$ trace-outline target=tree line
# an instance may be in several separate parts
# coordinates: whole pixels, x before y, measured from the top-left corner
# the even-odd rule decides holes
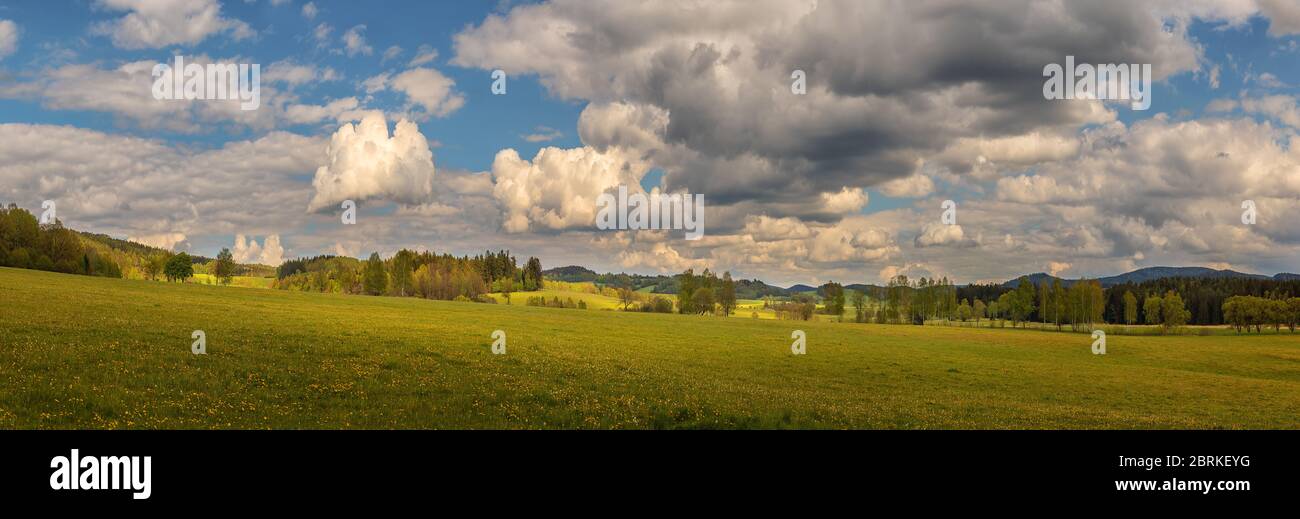
[[[121,278],[122,274],[121,268],[100,250],[86,243],[78,233],[66,228],[57,219],[54,223],[42,225],[35,216],[11,203],[7,208],[0,208],[0,266],[85,275]]]
[[[688,269],[678,276],[678,285],[677,302],[678,312],[682,314],[697,314],[701,315],[712,314],[724,316],[730,316],[736,307],[736,286],[729,272],[725,272],[721,279],[707,268],[700,274],[696,275],[693,269]]]
[[[458,257],[450,254],[438,254],[401,249],[390,258],[384,260],[376,251],[365,262],[354,258],[328,255],[286,261],[277,270],[277,278],[272,287],[293,290],[424,298],[428,299],[496,302],[486,294],[500,291],[509,303],[512,292],[541,290],[544,284],[540,260],[531,256],[522,268],[508,251],[486,252],[482,255]]]
[[[1227,323],[1240,333],[1244,330],[1248,333],[1253,326],[1256,333],[1261,333],[1264,326],[1271,326],[1276,333],[1285,325],[1293,334],[1300,321],[1300,297],[1278,298],[1269,298],[1253,296],[1231,296],[1222,305],[1222,313]]]

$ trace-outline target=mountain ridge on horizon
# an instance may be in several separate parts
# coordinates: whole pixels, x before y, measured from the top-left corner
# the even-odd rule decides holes
[[[1135,284],[1153,280],[1178,277],[1205,278],[1217,278],[1238,277],[1265,280],[1300,280],[1300,274],[1284,272],[1271,275],[1245,273],[1229,269],[1215,269],[1208,267],[1187,266],[1183,267],[1159,266],[1150,266],[1115,275],[1096,278],[1106,288],[1131,282]],[[1069,286],[1083,278],[1065,278],[1048,274],[1043,271],[1015,277],[998,285],[1013,288],[1019,285],[1019,278],[1026,277],[1036,285],[1045,280],[1061,280],[1063,285]],[[561,275],[568,278],[577,275],[594,279],[602,275],[589,268],[577,265],[571,265],[542,271],[544,275]],[[787,293],[800,293],[817,291],[817,286],[803,283],[798,283],[785,287],[771,285],[756,278],[755,281]],[[845,288],[856,289],[881,286],[868,283],[845,284]],[[660,274],[656,275],[637,275],[641,277],[662,277],[671,278],[671,275]],[[603,275],[617,275],[612,272]],[[960,286],[971,285],[967,283]]]

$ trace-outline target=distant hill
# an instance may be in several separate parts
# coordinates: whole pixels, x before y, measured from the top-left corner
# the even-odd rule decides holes
[[[1039,273],[1030,274],[1026,276],[1033,285],[1038,286],[1044,281],[1051,283],[1058,279],[1062,281],[1063,285],[1068,287],[1074,283],[1074,281],[1052,276],[1046,273],[1039,272]],[[1021,277],[1018,277],[1003,283],[1003,286],[1010,288],[1016,288],[1019,286]]]
[[[676,276],[668,275],[649,275],[618,273],[600,274],[584,266],[571,265],[544,270],[543,278],[547,280],[570,282],[591,282],[598,285],[619,286],[629,284],[636,289],[661,294],[676,294],[678,290],[678,280]],[[759,280],[736,279],[736,298],[741,299],[760,299],[766,296],[784,296],[789,295],[785,289],[767,284]]]
[[[590,282],[594,281],[598,278],[598,274],[594,271],[582,266],[571,265],[567,266],[549,269],[541,271],[544,279],[546,279],[569,282]]]
[[[866,284],[850,284],[843,287],[847,289],[870,294],[883,290],[885,288],[878,285]]]
[[[74,231],[84,239],[102,244],[111,249],[134,255],[143,257],[155,254],[171,254],[171,251],[131,241],[119,239],[103,234],[94,233],[79,231]],[[202,256],[191,255],[191,262],[194,264],[205,264],[213,259]]]
[[[1099,278],[1100,283],[1107,288],[1128,283],[1137,284],[1160,279],[1184,277],[1193,278],[1241,278],[1265,280],[1289,281],[1300,280],[1300,274],[1290,273],[1281,273],[1271,276],[1244,273],[1231,270],[1220,270],[1204,267],[1172,267],[1158,266],[1144,268],[1113,276]],[[670,275],[600,274],[583,266],[572,265],[542,271],[546,279],[570,282],[592,282],[603,285],[615,285],[629,282],[638,289],[645,289],[662,294],[677,294],[677,277]],[[797,294],[818,292],[818,287],[805,284],[796,284],[786,288],[777,287],[756,279],[748,280],[736,279],[737,297],[741,299],[759,299],[767,296],[786,297]],[[1068,288],[1078,280],[1061,278],[1042,272],[1026,275],[1036,287],[1044,282],[1051,283],[1058,279]],[[877,285],[857,283],[845,285],[846,289],[870,293],[879,293],[884,288]],[[1014,288],[1018,287],[1020,276],[1000,284],[1004,287]]]
[[[1269,276],[1250,274],[1229,270],[1219,270],[1203,267],[1148,267],[1112,277],[1099,278],[1102,285],[1106,287],[1128,283],[1139,283],[1152,280],[1176,277],[1211,278],[1231,278],[1235,277],[1257,279],[1271,279]]]
[[[1226,269],[1220,270],[1203,267],[1168,267],[1158,266],[1144,268],[1113,276],[1097,278],[1103,287],[1111,287],[1128,283],[1138,284],[1148,281],[1169,278],[1185,277],[1190,278],[1242,278],[1266,280],[1271,279],[1282,281],[1300,279],[1300,275],[1285,273],[1270,277],[1264,275],[1244,273]],[[1057,279],[1061,280],[1064,286],[1071,286],[1076,280],[1063,279],[1039,272],[1027,276],[1034,285],[1039,285],[1045,280],[1050,283]],[[1013,289],[1019,285],[1019,277],[1006,282],[1002,285]]]

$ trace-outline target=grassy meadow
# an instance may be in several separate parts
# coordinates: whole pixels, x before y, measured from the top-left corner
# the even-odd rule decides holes
[[[100,278],[0,268],[0,428],[1229,428],[1300,428],[1300,335],[1231,336],[1109,336],[1106,356],[1091,355],[1089,335],[1030,330],[786,321],[526,307],[527,293],[515,293],[512,306],[400,298],[354,296]],[[790,335],[795,328],[807,332],[807,355],[791,356]],[[208,355],[190,354],[193,330],[205,331]],[[491,354],[492,331],[507,332],[507,354]]]

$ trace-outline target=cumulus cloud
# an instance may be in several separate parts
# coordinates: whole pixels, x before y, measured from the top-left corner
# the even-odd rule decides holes
[[[1300,33],[1300,4],[1289,0],[1258,0],[1262,11],[1270,20],[1269,35],[1274,36],[1282,36]]]
[[[259,245],[255,238],[246,239],[243,234],[237,234],[231,251],[234,261],[238,263],[277,266],[283,263],[283,255],[284,251],[278,235],[270,235],[265,237],[263,244]]]
[[[303,5],[301,9],[301,13],[304,18],[309,20],[313,20],[317,15],[319,11],[317,7],[314,2],[308,2]]]
[[[126,11],[125,15],[113,20],[99,22],[92,26],[92,33],[110,36],[115,46],[126,49],[143,49],[160,48],[172,45],[194,45],[215,34],[224,33],[236,41],[254,36],[254,31],[244,22],[222,16],[219,3],[215,0],[197,0],[182,2],[163,0],[98,0],[96,4],[110,11]]]
[[[1272,95],[1260,97],[1243,96],[1240,102],[1241,109],[1248,113],[1260,114],[1274,119],[1288,126],[1295,128],[1300,128],[1300,109],[1297,105],[1297,100],[1294,96],[1280,95]]]
[[[967,238],[961,225],[951,225],[934,222],[924,224],[920,233],[914,240],[915,247],[951,246],[968,247],[977,245],[973,240]]]
[[[398,121],[391,136],[384,115],[370,112],[358,124],[344,123],[333,135],[326,151],[327,163],[316,170],[312,183],[315,192],[308,205],[308,213],[339,205],[344,200],[351,199],[358,202],[370,199],[383,199],[413,205],[427,202],[433,193],[434,164],[428,142],[416,124],[403,119]]]
[[[1154,63],[1156,79],[1200,69],[1200,48],[1187,37],[1185,23],[1161,30],[1167,15],[1246,19],[1252,10],[1219,10],[1162,3],[1149,9],[1129,9],[1117,0],[1098,5],[1022,0],[964,7],[961,17],[919,2],[800,1],[724,1],[685,4],[557,0],[516,6],[454,36],[453,64],[536,75],[558,97],[588,100],[595,106],[629,106],[628,113],[665,113],[663,132],[647,127],[663,144],[650,160],[665,171],[665,187],[705,193],[722,205],[744,200],[811,205],[846,186],[872,187],[914,174],[917,161],[951,149],[954,161],[1001,160],[1009,164],[1056,159],[1072,152],[1070,139],[1059,136],[1082,125],[1113,121],[1115,115],[1099,102],[1046,102],[1041,95],[1041,67],[1070,55],[1093,62]],[[791,96],[788,77],[794,69],[806,70],[810,82],[807,96]],[[645,138],[632,128],[601,133],[607,144],[634,147],[623,138]],[[969,31],[972,26],[999,27],[997,31]],[[602,148],[583,133],[584,144]],[[837,34],[833,45],[824,35]]]
[[[802,239],[810,237],[812,233],[809,227],[799,219],[794,217],[774,218],[763,215],[755,215],[747,218],[743,232],[746,235],[757,241],[775,241],[795,239]]]
[[[820,229],[810,243],[808,259],[818,262],[839,262],[859,260],[865,261],[882,259],[898,251],[889,234],[877,229],[864,229],[838,225]]]
[[[422,116],[444,117],[457,110],[464,104],[465,98],[455,90],[455,82],[436,70],[429,68],[415,68],[403,72],[392,77],[389,83],[393,89],[402,92],[406,97],[409,107],[419,107]]]
[[[631,269],[640,268],[650,269],[660,273],[679,273],[689,268],[702,269],[708,267],[708,262],[704,260],[685,257],[673,247],[663,242],[657,242],[640,249],[626,249],[619,253],[618,257],[619,263],[622,267]]]
[[[868,194],[860,188],[852,188],[844,187],[839,193],[824,193],[821,195],[823,208],[828,212],[833,213],[853,213],[859,211],[868,204]]]
[[[492,166],[492,173],[495,183],[493,194],[501,205],[505,214],[504,231],[515,233],[531,230],[560,230],[578,227],[593,227],[597,209],[596,202],[601,193],[625,184],[633,192],[641,190],[637,181],[649,168],[623,157],[617,152],[602,153],[589,148],[564,149],[545,146],[530,160],[522,159],[514,149],[506,149],[497,153]]]
[[[913,198],[926,196],[934,191],[935,187],[933,181],[927,176],[923,174],[916,174],[909,176],[888,181],[878,186],[881,193],[891,197],[909,197]]]

